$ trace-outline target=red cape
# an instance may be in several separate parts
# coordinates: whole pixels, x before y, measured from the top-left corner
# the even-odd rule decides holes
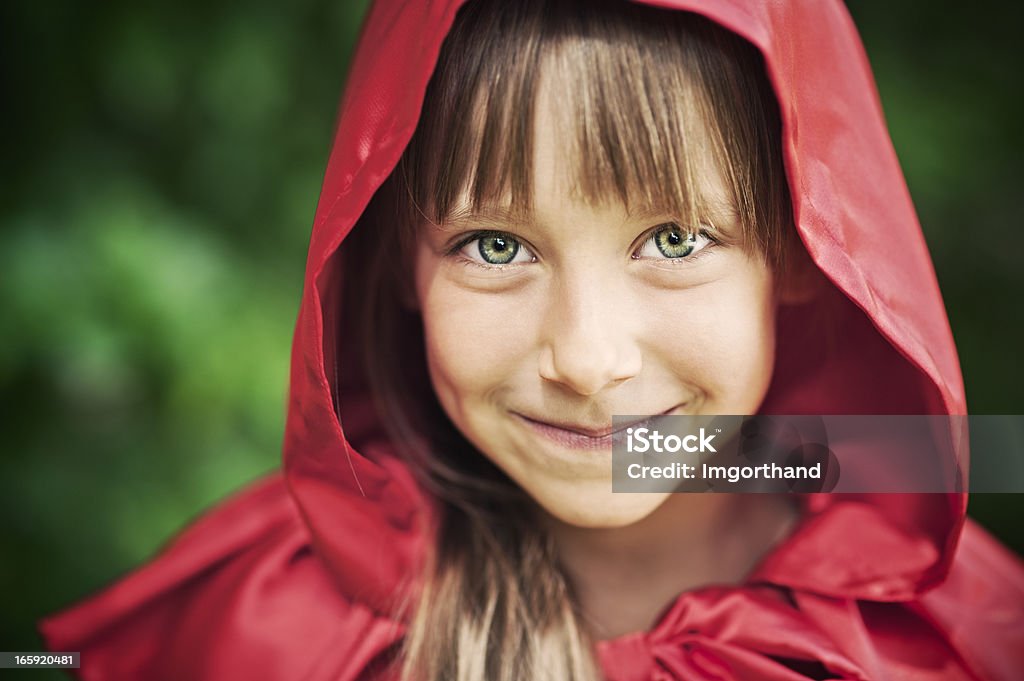
[[[284,474],[263,481],[207,514],[147,565],[102,593],[40,624],[49,648],[82,652],[82,679],[304,679],[315,681],[389,678],[384,668],[405,628],[394,606],[415,587],[431,505],[383,440],[364,387],[344,380],[357,340],[334,333],[340,298],[337,251],[413,135],[427,82],[460,0],[378,0],[370,12],[354,59],[312,233],[303,298],[294,340]],[[803,522],[741,586],[704,588],[682,594],[653,630],[599,643],[597,655],[611,681],[738,678],[796,679],[1019,679],[1024,670],[1024,566],[965,517],[966,495],[807,496]],[[735,0],[655,0],[648,4],[698,12],[747,39],[763,52],[784,120],[784,155],[797,226],[808,253],[835,288],[815,303],[780,317],[777,365],[764,414],[965,414],[966,408],[958,360],[932,266],[882,115],[870,70],[854,26],[839,1],[746,3]],[[828,352],[798,340],[807,315],[823,313],[842,331]],[[331,390],[337,390],[344,426],[336,415]]]

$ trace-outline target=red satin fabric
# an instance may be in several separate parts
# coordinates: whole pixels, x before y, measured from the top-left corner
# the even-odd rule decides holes
[[[284,473],[261,482],[219,506],[182,534],[152,562],[98,595],[40,624],[49,648],[82,652],[81,679],[303,679],[315,681],[393,678],[386,668],[405,627],[393,614],[399,601],[415,592],[419,561],[430,536],[431,503],[389,449],[369,407],[366,387],[347,380],[346,367],[355,358],[355,337],[334,332],[341,298],[337,253],[371,197],[390,172],[413,133],[427,81],[460,0],[377,0],[370,12],[354,59],[313,228],[293,355]],[[804,521],[741,585],[709,587],[681,594],[652,630],[598,643],[595,651],[609,681],[744,679],[986,679],[1015,680],[1024,676],[1024,566],[965,517],[966,495],[817,496],[804,498]],[[814,304],[780,312],[778,361],[763,413],[967,413],[958,361],[928,253],[886,130],[865,55],[845,9],[836,1],[656,0],[649,4],[701,13],[752,42],[764,55],[783,115],[785,160],[799,235],[815,263],[835,287]],[[837,333],[827,348],[807,331],[823,319]],[[342,421],[336,416],[331,392],[335,389]]]

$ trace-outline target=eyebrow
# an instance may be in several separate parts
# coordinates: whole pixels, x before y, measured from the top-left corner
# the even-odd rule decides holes
[[[450,215],[435,226],[442,231],[453,231],[468,226],[482,226],[507,227],[511,224],[535,224],[532,215],[514,211],[502,206],[484,206],[477,210],[467,207],[463,207],[455,210]]]
[[[738,208],[733,201],[718,199],[706,202],[708,214],[714,217],[720,217],[732,220],[739,220],[741,216]]]
[[[475,210],[468,206],[463,206],[455,210],[446,218],[433,226],[440,231],[455,231],[468,227],[491,227],[505,230],[511,225],[527,226],[535,225],[536,221],[532,213],[513,210],[505,206],[493,205],[485,205]],[[727,231],[732,223],[739,221],[740,213],[734,202],[721,199],[703,201],[705,209],[700,213],[714,223],[722,220],[725,224],[712,224],[717,231]],[[652,206],[649,206],[627,212],[626,220],[639,222],[653,219],[672,218],[672,212]]]

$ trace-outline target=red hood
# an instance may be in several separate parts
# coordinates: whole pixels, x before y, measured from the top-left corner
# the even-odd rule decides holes
[[[781,414],[965,414],[966,408],[958,359],[931,261],[888,134],[867,59],[850,18],[840,2],[747,3],[736,0],[655,0],[648,4],[700,13],[743,37],[762,50],[784,122],[783,148],[797,227],[809,255],[835,288],[812,303],[780,316],[778,365],[762,412]],[[301,308],[295,335],[285,450],[286,478],[318,551],[344,590],[380,612],[390,612],[396,585],[416,571],[424,541],[424,510],[430,506],[403,465],[382,446],[366,386],[352,383],[342,370],[357,355],[357,334],[335,333],[339,302],[339,250],[375,192],[396,165],[416,126],[426,86],[460,0],[378,0],[370,11],[353,62],[314,223]],[[945,578],[964,517],[967,495],[808,497],[807,518],[796,534],[761,566],[756,578],[821,594],[873,600],[908,600]],[[804,328],[811,318],[824,319],[837,330],[834,346],[808,342]],[[337,418],[331,392],[336,390],[344,424]]]

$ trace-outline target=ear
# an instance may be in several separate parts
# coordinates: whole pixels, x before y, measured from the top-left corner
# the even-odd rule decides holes
[[[824,275],[812,260],[803,245],[798,236],[794,235],[788,244],[778,288],[778,303],[784,305],[800,305],[812,302],[817,298],[828,284],[827,280]]]

